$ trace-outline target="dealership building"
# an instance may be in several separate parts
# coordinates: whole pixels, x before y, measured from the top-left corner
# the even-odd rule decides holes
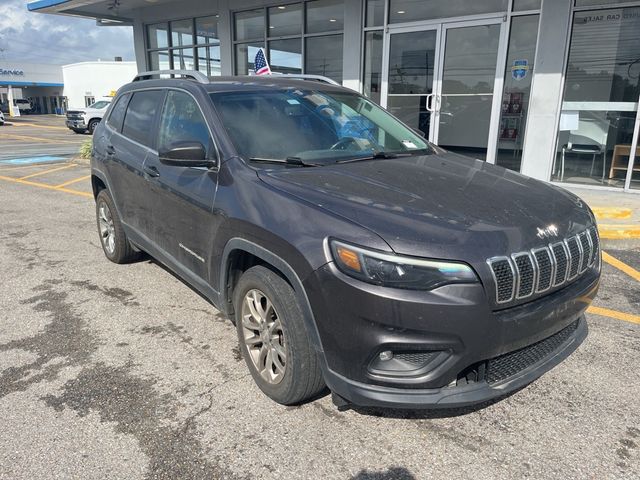
[[[110,61],[97,61],[83,62],[67,65],[40,64],[0,61],[0,104],[8,111],[8,104],[16,100],[28,100],[31,106],[31,113],[42,114],[62,114],[69,108],[79,108],[91,105],[98,99],[112,95],[123,85],[131,81],[138,71],[135,62]]]
[[[372,98],[434,142],[450,150],[494,163],[542,180],[640,193],[640,165],[638,100],[640,92],[640,1],[590,0],[130,0],[36,0],[26,5],[33,12],[65,14],[97,19],[103,25],[132,25],[139,70],[196,69],[210,76],[251,73],[256,52],[263,47],[275,72],[325,75]]]

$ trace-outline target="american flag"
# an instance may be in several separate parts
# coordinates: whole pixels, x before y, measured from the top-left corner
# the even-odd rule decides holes
[[[264,54],[264,49],[260,48],[257,53],[255,58],[254,65],[254,70],[256,75],[263,75],[272,73],[269,65]]]

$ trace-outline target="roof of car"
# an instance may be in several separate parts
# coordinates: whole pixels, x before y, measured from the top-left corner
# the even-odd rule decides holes
[[[131,83],[126,86],[126,90],[134,90],[138,88],[162,87],[191,85],[196,85],[211,93],[215,92],[263,89],[280,89],[299,88],[326,91],[346,91],[344,87],[327,83],[319,80],[293,78],[275,75],[265,75],[261,76],[218,76],[210,78],[210,83],[201,83],[191,80],[182,78],[170,79],[157,79],[141,80]]]

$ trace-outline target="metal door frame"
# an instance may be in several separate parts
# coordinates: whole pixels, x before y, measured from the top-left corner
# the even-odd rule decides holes
[[[436,31],[436,53],[434,61],[434,77],[432,91],[434,95],[432,105],[429,133],[429,140],[437,144],[438,140],[440,102],[442,91],[442,79],[444,71],[444,64],[447,32],[449,29],[488,25],[500,24],[500,32],[496,62],[493,97],[489,128],[489,136],[487,144],[487,163],[496,163],[499,124],[500,122],[502,97],[504,84],[504,75],[507,56],[509,31],[509,24],[507,14],[474,17],[469,19],[440,19],[401,26],[387,26],[384,30],[381,92],[381,104],[384,108],[388,108],[388,86],[391,36],[395,34],[419,32],[424,31]]]

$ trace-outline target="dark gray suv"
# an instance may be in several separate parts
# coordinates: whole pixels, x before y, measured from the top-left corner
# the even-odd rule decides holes
[[[598,235],[592,211],[577,197],[561,189],[484,162],[451,154],[433,145],[378,106],[357,93],[320,79],[283,76],[217,78],[212,82],[196,72],[174,72],[166,79],[151,71],[121,89],[95,134],[92,162],[92,181],[100,236],[106,257],[117,263],[133,261],[143,250],[167,266],[235,322],[242,354],[255,381],[265,394],[281,404],[295,404],[315,397],[328,385],[337,403],[411,408],[466,405],[497,398],[528,384],[568,356],[588,335],[584,313],[598,290],[601,264]]]

